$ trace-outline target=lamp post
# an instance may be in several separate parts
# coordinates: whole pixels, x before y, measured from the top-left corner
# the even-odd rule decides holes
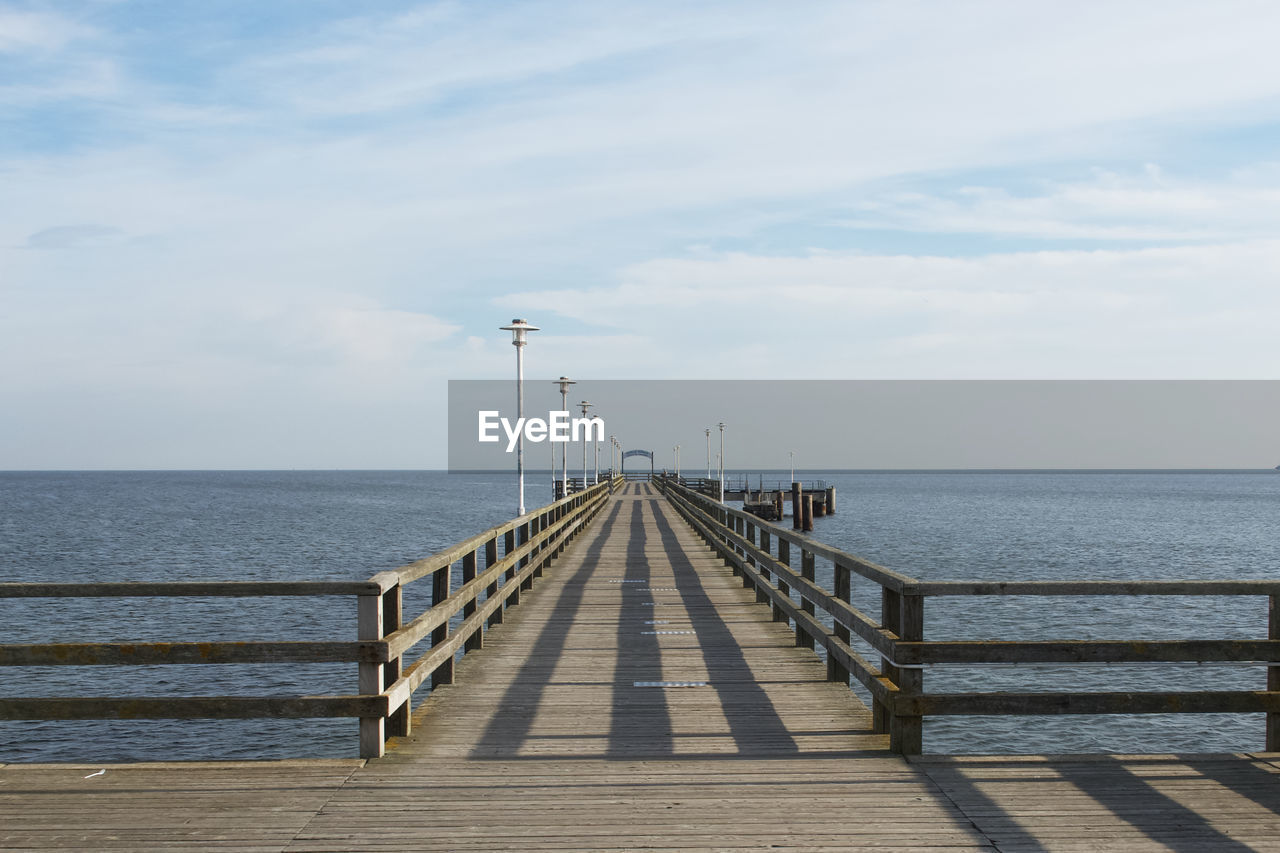
[[[618,443],[616,439],[616,435],[610,434],[610,474],[612,478],[617,476],[617,469],[615,461],[615,449]]]
[[[791,478],[790,482],[792,483],[796,482],[795,477],[795,463],[794,465],[795,449],[789,451],[790,456],[791,460]]]
[[[553,384],[558,384],[562,397],[562,411],[568,412],[567,397],[569,386],[577,383],[567,377],[562,376],[557,380],[553,380]],[[561,452],[562,460],[562,497],[566,497],[568,493],[567,466],[567,442],[565,442]],[[554,478],[554,456],[553,458],[553,480]]]
[[[512,345],[516,347],[517,383],[517,417],[522,419],[524,410],[523,381],[524,377],[523,358],[523,349],[527,342],[527,332],[540,330],[523,319],[513,319],[510,325],[501,327],[501,330],[511,331],[513,335]],[[525,515],[524,483],[523,430],[517,439],[518,508],[518,516]]]
[[[711,431],[709,427],[705,429],[706,441],[706,479],[710,478],[711,463],[710,448],[710,435]]]
[[[678,481],[679,480],[680,474],[680,453],[681,445],[678,444],[674,446],[675,458],[675,475]]]
[[[584,433],[582,441],[582,468],[583,474],[582,481],[584,490],[586,489],[587,479],[587,439],[589,432],[589,427]],[[583,418],[586,418],[588,409],[593,405],[583,399],[580,403]]]
[[[725,496],[725,475],[724,452],[724,435],[725,423],[721,422],[718,424],[720,432],[720,457],[719,461],[720,497],[720,502],[724,504]]]
[[[598,485],[599,481],[599,439],[593,439],[592,443],[594,456],[592,486]],[[589,427],[587,433],[591,434]],[[600,417],[598,411],[596,417]]]

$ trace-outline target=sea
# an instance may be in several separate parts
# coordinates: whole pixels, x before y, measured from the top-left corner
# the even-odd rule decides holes
[[[160,472],[0,472],[0,581],[357,580],[425,556],[515,515],[514,475],[431,471],[168,471]],[[1029,580],[1280,579],[1280,471],[1246,471],[801,471],[796,478],[836,487],[837,513],[815,520],[815,539],[920,579]],[[0,599],[0,643],[52,643],[308,639],[355,640],[355,598]],[[925,619],[926,639],[1091,639],[1266,638],[1268,616],[1265,597],[1034,597],[928,598]],[[0,721],[0,763],[353,757],[358,753],[355,720]],[[927,718],[923,737],[929,753],[1100,753],[1231,752],[1263,749],[1262,715],[1146,715]],[[350,664],[113,667],[7,667],[0,671],[0,696],[120,696],[306,695],[355,692],[355,666]],[[1259,665],[932,666],[924,674],[926,691],[1265,689],[1265,669]],[[551,475],[531,472],[526,490],[529,507],[549,502]],[[879,613],[878,586],[855,579],[853,600],[874,616]],[[411,615],[427,604],[416,591],[406,603]],[[788,479],[790,472],[764,472],[764,481]],[[830,570],[819,561],[818,579],[830,585]]]

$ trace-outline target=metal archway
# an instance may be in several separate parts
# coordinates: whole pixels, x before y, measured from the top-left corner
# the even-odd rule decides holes
[[[627,458],[634,456],[647,457],[650,462],[649,480],[653,478],[654,472],[654,455],[652,451],[648,450],[636,450],[627,450],[622,452],[622,459],[621,472],[624,479],[626,478],[626,467],[625,463]]]

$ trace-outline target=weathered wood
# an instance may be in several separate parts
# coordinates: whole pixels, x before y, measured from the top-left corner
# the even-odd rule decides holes
[[[1265,718],[1265,748],[1269,751],[1280,751],[1280,713],[1270,711]],[[1272,640],[1280,640],[1280,596],[1272,595],[1268,599],[1268,637]],[[1267,691],[1280,692],[1280,666],[1270,666],[1267,671]]]
[[[899,714],[922,715],[1050,715],[1077,714],[1232,713],[1280,712],[1280,694],[1266,691],[1124,692],[1106,692],[967,693],[945,694],[928,694],[913,697],[900,695],[894,700],[894,712]]]
[[[401,627],[403,616],[403,587],[398,584],[382,594],[382,635],[383,640]],[[390,704],[388,717],[385,726],[386,737],[407,736],[411,729],[411,705],[409,696],[404,696],[402,701]],[[392,658],[383,666],[381,692],[384,692],[400,678],[402,667],[402,658],[398,655]]]
[[[358,617],[357,636],[362,640],[381,640],[385,635],[383,619],[383,600],[380,593],[376,595],[363,595],[358,597]],[[377,758],[385,753],[385,712],[376,716],[361,717],[359,725],[359,748],[361,758]],[[361,694],[368,695],[382,694],[385,685],[383,665],[379,663],[361,663],[358,667],[358,689]]]
[[[376,695],[291,696],[145,697],[34,697],[0,698],[0,720],[183,719],[207,718],[214,719],[359,717],[363,720],[381,721],[389,711],[387,697]]]
[[[246,581],[58,583],[30,582],[0,582],[0,598],[61,597],[85,598],[90,597],[263,597],[361,595],[381,593],[386,588],[376,582],[371,581],[324,581],[268,582]]]
[[[900,664],[984,663],[1060,663],[1105,662],[1110,663],[1280,661],[1280,640],[1172,640],[1168,641],[958,641],[898,642],[893,645],[893,658]]]
[[[803,526],[803,530],[807,532],[813,530],[813,518],[814,516],[812,496],[805,494],[802,500]]]
[[[802,530],[803,524],[802,491],[801,484],[794,481],[791,485],[791,498],[793,525],[793,530]]]
[[[382,642],[275,641],[254,642],[216,642],[157,643],[0,644],[0,666],[117,665],[285,663],[353,662],[383,663],[390,659],[388,643]]]
[[[462,557],[462,579],[464,588],[477,579],[477,551],[470,551]],[[465,642],[465,650],[473,651],[483,646],[484,631],[483,626],[468,636]],[[479,594],[478,590],[474,595],[468,596],[462,611],[464,618],[473,615],[477,608],[477,601]]]
[[[451,581],[451,567],[447,566],[434,573],[432,580],[432,599],[433,609],[443,604],[449,598]],[[453,683],[453,659],[452,655],[432,673],[432,687]],[[431,644],[433,648],[443,644],[450,633],[447,619],[432,630],[431,637]],[[527,526],[521,526],[522,534],[527,541]],[[522,564],[527,564],[528,560],[522,557]]]
[[[1280,581],[1262,580],[1206,580],[1126,581],[1086,580],[1082,581],[1012,581],[1008,582],[942,581],[919,582],[913,591],[926,596],[986,596],[993,595],[1062,596],[1203,595],[1280,595]]]
[[[898,687],[899,693],[894,706],[895,710],[890,727],[891,751],[906,755],[918,755],[923,751],[921,715],[910,714],[898,709],[907,704],[902,700],[923,694],[923,670],[917,668],[897,667],[896,677],[886,674]],[[903,641],[916,642],[923,640],[924,626],[923,597],[917,595],[897,594],[899,613],[897,621],[897,632]]]

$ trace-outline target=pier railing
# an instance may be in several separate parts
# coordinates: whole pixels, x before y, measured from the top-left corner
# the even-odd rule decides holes
[[[587,490],[575,493],[398,569],[381,572],[364,581],[280,582],[0,583],[0,598],[356,596],[357,641],[262,641],[0,644],[0,666],[91,666],[95,665],[357,663],[356,693],[318,696],[0,697],[0,720],[27,720],[358,717],[361,757],[382,756],[387,737],[409,734],[411,695],[429,679],[434,686],[452,682],[455,656],[482,646],[485,629],[502,621],[505,609],[518,604],[522,594],[604,505],[619,482],[609,479]],[[409,621],[402,614],[403,588],[419,580],[431,583],[431,607]],[[450,590],[455,565],[460,568],[461,587]]]
[[[896,572],[712,500],[667,478],[657,483],[679,512],[756,594],[757,601],[772,605],[773,619],[794,625],[796,644],[825,651],[829,678],[847,683],[852,676],[871,693],[875,731],[889,734],[892,751],[918,755],[923,749],[923,720],[926,716],[1194,713],[1266,713],[1266,750],[1280,750],[1280,581],[1242,580],[1120,582],[1095,580],[1032,582],[925,581]],[[925,640],[925,599],[932,596],[1033,596],[1265,596],[1268,601],[1266,639],[1003,641]],[[1250,663],[1266,668],[1266,682],[1256,690],[1008,692],[927,693],[924,684],[924,667],[944,665],[1094,663]],[[874,618],[851,603],[854,577],[879,587],[881,612]],[[816,583],[815,562],[820,559],[830,562],[833,590]],[[881,658],[878,666],[851,646],[855,637]]]

